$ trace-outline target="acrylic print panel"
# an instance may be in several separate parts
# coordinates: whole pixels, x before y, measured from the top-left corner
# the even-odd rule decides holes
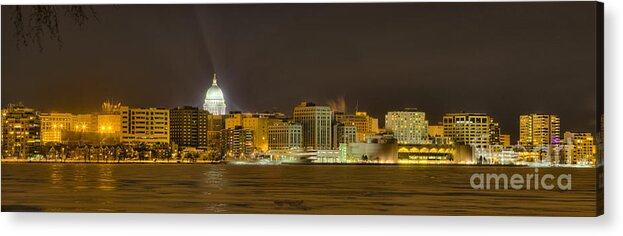
[[[2,6],[2,212],[96,212],[320,214],[457,215],[596,216],[603,214],[603,4],[596,2],[517,2],[509,3],[274,4],[192,5]]]

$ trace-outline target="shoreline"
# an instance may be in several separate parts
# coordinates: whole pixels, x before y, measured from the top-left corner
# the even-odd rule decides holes
[[[126,160],[122,161],[110,160],[106,161],[106,160],[93,161],[75,160],[62,160],[64,161],[56,160],[30,160],[12,159],[8,160],[2,159],[0,163],[29,163],[52,164],[220,164],[223,162],[217,161],[197,161],[193,162],[183,161],[169,160],[171,161],[161,160],[154,161],[152,160]]]
[[[527,167],[540,168],[598,168],[594,166],[580,166],[576,167],[568,166],[541,166],[535,167],[527,165],[510,165],[480,164],[417,164],[411,163],[407,164],[395,163],[386,163],[382,164],[376,163],[293,163],[291,162],[287,163],[253,162],[227,161],[197,161],[193,162],[181,161],[168,161],[164,160],[152,161],[145,160],[119,161],[94,161],[72,160],[59,161],[49,160],[50,161],[42,160],[19,160],[13,159],[11,160],[2,160],[0,163],[5,164],[122,164],[126,165],[137,164],[164,164],[162,165],[171,164],[209,164],[207,165],[215,164],[238,165],[278,165],[301,166],[309,165],[316,166],[415,166],[438,167],[460,166],[465,167],[507,167],[514,168],[512,167],[523,168]]]

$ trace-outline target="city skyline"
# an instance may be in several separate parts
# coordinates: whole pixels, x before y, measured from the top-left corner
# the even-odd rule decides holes
[[[358,215],[598,216],[603,214],[605,153],[604,78],[604,4],[597,2],[421,2],[413,3],[368,3],[113,5],[1,5],[1,116],[2,212],[69,212]]]
[[[507,137],[512,145],[526,146],[526,143],[521,143],[522,137],[525,139],[526,125],[524,119],[527,117],[554,117],[556,120],[556,132],[561,136],[564,132],[581,133],[588,133],[592,135],[597,135],[594,131],[573,130],[563,129],[560,128],[560,117],[556,114],[532,113],[518,115],[518,121],[515,125],[521,130],[517,137],[513,137],[513,135],[500,129],[500,123],[496,122],[493,116],[486,113],[474,112],[449,112],[442,115],[441,121],[433,124],[428,117],[424,118],[426,112],[411,108],[407,108],[387,111],[384,117],[385,122],[379,123],[379,117],[370,116],[366,111],[359,111],[355,113],[345,113],[333,110],[330,105],[303,101],[293,107],[294,113],[289,114],[278,111],[253,112],[245,111],[229,111],[223,114],[216,114],[212,113],[204,107],[199,106],[181,105],[169,108],[165,107],[139,107],[119,102],[115,104],[114,102],[108,100],[103,103],[101,109],[83,113],[75,113],[64,111],[41,111],[21,102],[8,104],[8,107],[1,107],[6,110],[12,106],[22,106],[26,108],[31,109],[39,116],[59,115],[69,117],[68,120],[73,119],[70,117],[90,116],[94,115],[99,116],[107,116],[112,108],[117,109],[121,107],[143,110],[161,110],[170,111],[182,109],[189,109],[203,112],[207,115],[211,115],[221,117],[239,117],[239,119],[248,116],[273,116],[291,123],[300,124],[296,119],[296,110],[301,106],[319,107],[332,115],[325,117],[335,124],[340,124],[349,123],[353,121],[345,121],[343,117],[349,117],[358,116],[376,120],[376,127],[384,132],[374,131],[371,135],[378,134],[389,133],[396,136],[399,141],[401,134],[391,128],[388,128],[387,117],[402,113],[409,114],[405,117],[398,118],[404,121],[409,120],[408,116],[413,116],[417,123],[404,123],[400,125],[409,127],[415,130],[424,128],[424,131],[413,131],[418,138],[413,138],[408,143],[412,142],[417,143],[421,140],[427,140],[430,138],[435,138],[436,129],[441,128],[443,134],[443,127],[457,122],[453,120],[449,122],[446,121],[447,117],[457,116],[467,116],[486,117],[491,120],[483,123],[497,126],[497,134],[498,138],[503,138]],[[546,139],[541,142],[559,142],[562,138],[558,136]],[[235,124],[223,124],[227,128],[233,128],[241,125],[242,120]],[[422,128],[417,122],[425,122]],[[357,137],[358,142],[365,142],[365,138],[361,140]],[[364,135],[366,131],[362,130],[360,134]],[[353,122],[352,127],[356,126]]]
[[[304,100],[321,104],[343,96],[351,114],[356,105],[384,124],[385,113],[413,106],[426,113],[431,124],[439,123],[444,114],[452,112],[485,112],[499,122],[503,133],[510,133],[514,143],[518,136],[518,115],[535,113],[557,114],[562,118],[561,126],[563,130],[595,132],[595,81],[583,78],[593,77],[596,70],[593,66],[595,39],[585,32],[593,30],[594,12],[583,3],[571,3],[561,7],[542,3],[537,5],[507,3],[490,5],[470,4],[454,4],[455,10],[445,9],[443,3],[420,4],[362,4],[355,6],[336,4],[314,4],[303,7],[289,4],[263,5],[234,5],[122,6],[117,9],[109,6],[95,6],[100,22],[88,22],[82,30],[69,24],[62,30],[63,46],[59,49],[53,40],[45,40],[42,53],[35,48],[17,48],[12,43],[12,28],[5,25],[1,28],[9,40],[3,40],[2,105],[19,101],[38,110],[80,113],[93,111],[102,100],[110,99],[134,106],[170,108],[181,105],[201,106],[213,73],[217,72],[230,111],[255,112],[275,110],[291,115],[293,106]],[[3,5],[3,19],[11,16]],[[88,48],[92,52],[86,56],[82,52]],[[372,20],[368,16],[372,13],[379,16]],[[33,91],[27,96],[18,91]],[[323,18],[312,18],[316,14],[323,14]],[[558,39],[575,38],[573,42]],[[131,22],[122,27],[118,22]],[[347,29],[349,34],[342,33],[340,29]],[[38,70],[28,70],[31,65]]]
[[[510,135],[510,139],[511,143],[517,143],[520,138],[519,128],[521,123],[521,116],[537,114],[535,115],[549,115],[555,113],[548,113],[530,112],[532,113],[518,114],[517,113],[516,120],[509,124],[497,123],[500,127],[513,127],[517,129],[501,129],[501,135]],[[485,114],[493,118],[497,117],[486,112],[463,111],[453,111],[442,113],[442,115],[438,117],[431,117],[427,115],[426,121],[432,126],[439,126],[443,125],[443,117],[449,114],[458,113],[470,113]],[[379,116],[371,115],[375,118],[379,120],[379,128],[383,128],[386,129],[386,115],[393,112],[416,111],[428,114],[428,112],[416,108],[408,107],[400,109],[388,110],[383,114]],[[6,104],[22,104],[29,108],[33,108],[37,111],[43,113],[94,114],[100,112],[100,109],[93,109],[89,111],[81,112],[74,112],[59,110],[52,110],[44,111],[36,109],[36,107],[31,104],[25,104],[20,101]],[[291,109],[282,111],[283,110],[275,110],[271,111],[267,110],[261,111],[251,111],[227,110],[226,114],[240,113],[247,114],[276,113],[282,113],[289,117],[293,117],[293,108],[297,106],[295,104]],[[149,108],[168,109],[174,109],[178,107],[190,107],[204,109],[202,105],[189,105],[181,104],[173,107],[155,106],[136,106],[118,101],[112,100],[107,100],[104,102],[119,102],[124,105],[129,105],[133,107],[149,109]],[[572,132],[582,132],[595,134],[596,132],[593,126],[589,125],[583,130],[575,129],[560,129],[562,130]],[[317,105],[330,107],[330,105],[325,103],[318,103]],[[299,101],[298,103],[304,102],[305,103],[316,103],[312,101]],[[355,111],[343,113],[353,115],[354,115]],[[357,112],[363,112],[368,113],[367,111],[360,110]],[[508,130],[515,130],[514,133]],[[4,104],[2,108],[7,108]]]

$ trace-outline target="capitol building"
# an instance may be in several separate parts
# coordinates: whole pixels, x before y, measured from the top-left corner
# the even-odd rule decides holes
[[[213,77],[213,82],[211,87],[207,90],[205,99],[203,109],[206,110],[212,114],[218,115],[222,115],[226,114],[226,105],[222,91],[219,87],[217,83],[216,72]]]

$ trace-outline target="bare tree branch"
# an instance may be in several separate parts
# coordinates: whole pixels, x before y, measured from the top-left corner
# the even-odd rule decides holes
[[[27,47],[31,45],[37,45],[40,51],[44,51],[42,42],[46,34],[51,40],[56,40],[60,48],[63,44],[59,24],[59,19],[58,10],[64,11],[64,15],[77,25],[82,28],[89,20],[94,19],[99,22],[95,10],[93,6],[73,5],[63,6],[42,5],[38,6],[15,6],[10,16],[14,26],[17,40],[16,41],[17,47],[23,46]]]

